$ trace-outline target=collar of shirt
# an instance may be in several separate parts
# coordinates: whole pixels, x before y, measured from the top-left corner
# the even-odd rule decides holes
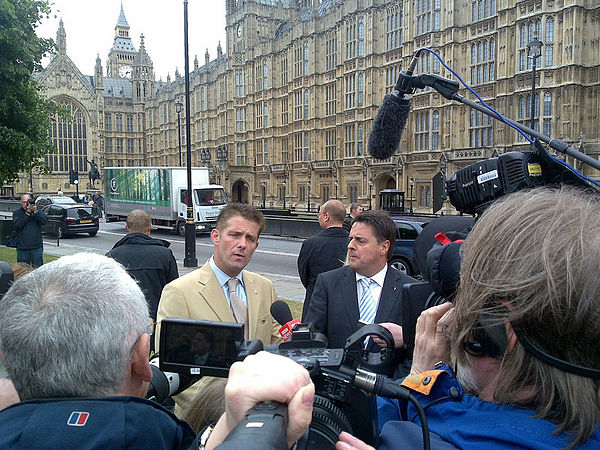
[[[388,268],[387,264],[386,264],[381,271],[377,273],[373,276],[371,277],[367,277],[363,275],[356,273],[356,280],[357,282],[364,278],[369,278],[377,283],[377,284],[379,288],[383,287],[384,282],[387,272]]]
[[[370,288],[373,300],[374,300],[377,307],[379,303],[381,295],[384,282],[387,272],[388,268],[386,263],[383,269],[372,277],[366,277],[357,273],[356,272],[357,288],[357,296],[359,300],[362,295],[364,289],[362,283],[358,283],[361,279],[365,278],[369,278],[375,282],[375,284],[371,284]]]
[[[229,291],[227,283],[231,277],[220,269],[218,267],[214,261],[214,257],[212,255],[209,260],[209,264],[215,275],[220,285],[224,292],[225,296],[230,306],[231,304],[229,295]],[[245,288],[243,280],[242,271],[236,277],[239,281],[236,291],[239,297],[242,301],[247,307],[247,298],[245,292]]]

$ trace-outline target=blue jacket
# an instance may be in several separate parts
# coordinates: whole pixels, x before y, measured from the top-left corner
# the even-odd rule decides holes
[[[536,411],[484,401],[472,395],[464,394],[451,369],[446,365],[442,365],[436,370],[421,374],[424,378],[429,375],[432,382],[431,390],[426,394],[414,391],[413,394],[425,409],[430,431],[434,434],[431,448],[447,448],[448,443],[462,449],[496,449],[501,450],[513,448],[546,449],[566,448],[572,437],[569,433],[553,434],[558,427],[545,419],[534,417]],[[381,432],[379,449],[394,449],[411,447],[398,446],[399,441],[405,444],[412,439],[412,446],[421,446],[420,428],[409,422],[400,421],[396,401],[380,398],[378,402]],[[600,426],[585,444],[575,448],[586,449],[600,449]],[[417,410],[409,403],[408,418],[412,418]],[[450,395],[452,390],[455,399],[441,399]],[[435,400],[440,401],[428,407]],[[415,423],[420,424],[417,416]]]
[[[22,207],[20,207],[13,212],[12,222],[17,234],[16,245],[18,249],[27,250],[36,249],[43,246],[43,242],[41,232],[41,226],[47,223],[48,221],[46,214],[38,210],[35,214],[28,215]]]
[[[66,448],[89,449],[127,449],[131,448],[164,449],[186,449],[194,446],[197,450],[196,434],[188,424],[156,403],[136,397],[116,396],[94,399],[50,399],[27,401],[16,404],[0,412],[0,449],[47,449]]]

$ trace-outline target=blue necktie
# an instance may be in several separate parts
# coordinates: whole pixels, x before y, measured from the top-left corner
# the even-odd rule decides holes
[[[372,324],[374,322],[376,314],[376,306],[372,294],[370,287],[373,282],[370,278],[363,278],[359,281],[362,285],[362,294],[359,301],[359,308],[360,320],[368,324]]]

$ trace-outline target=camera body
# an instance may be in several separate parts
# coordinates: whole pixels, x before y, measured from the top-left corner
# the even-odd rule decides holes
[[[313,332],[311,325],[296,324],[288,341],[280,344],[263,347],[261,340],[243,341],[243,324],[171,318],[164,318],[161,323],[160,349],[160,370],[195,377],[208,376],[227,377],[229,369],[233,363],[259,351],[264,350],[290,358],[307,368],[315,386],[316,393],[313,405],[313,420],[307,432],[298,443],[297,449],[324,448],[333,448],[341,431],[348,431],[371,445],[377,444],[377,412],[375,396],[368,393],[357,385],[355,378],[361,362],[373,367],[385,363],[392,357],[394,346],[393,338],[387,330],[377,325],[365,326],[349,337],[344,349],[328,349],[326,336]],[[366,337],[376,335],[386,342],[386,347],[379,353],[366,353],[364,342]]]

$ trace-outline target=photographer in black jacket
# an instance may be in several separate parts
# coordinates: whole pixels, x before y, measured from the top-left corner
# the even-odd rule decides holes
[[[23,262],[38,267],[43,264],[43,243],[41,233],[41,226],[48,222],[47,216],[42,212],[38,210],[36,205],[28,194],[24,194],[21,198],[21,207],[14,211],[12,221],[17,234],[16,240],[17,254],[17,262]]]

